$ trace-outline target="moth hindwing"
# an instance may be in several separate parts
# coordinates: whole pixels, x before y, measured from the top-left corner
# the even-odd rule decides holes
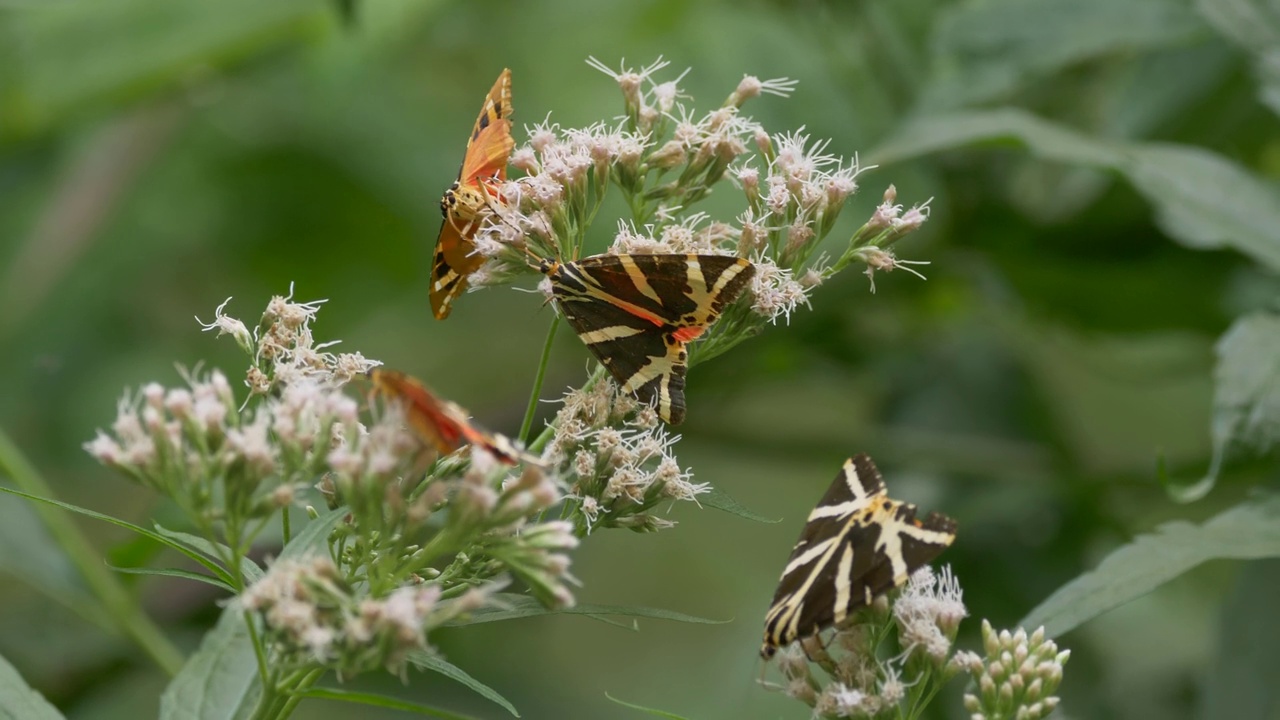
[[[434,449],[441,455],[447,455],[467,445],[479,446],[502,463],[513,464],[522,461],[540,464],[539,460],[523,452],[509,439],[497,433],[490,433],[472,422],[465,410],[456,404],[438,397],[417,379],[404,373],[384,368],[375,368],[368,373],[375,390],[386,398],[403,403],[406,421],[423,444]]]
[[[781,575],[773,601],[767,613],[761,655],[768,660],[778,648],[842,623],[857,610],[871,604],[875,598],[905,583],[912,572],[934,560],[955,538],[956,525],[953,519],[935,512],[918,521],[916,505],[888,498],[882,476],[868,455],[860,454],[848,460],[809,517]]]
[[[644,402],[654,402],[661,418],[671,426],[681,423],[685,414],[684,386],[688,360],[687,343],[702,335],[728,305],[743,292],[756,269],[746,260],[729,256],[684,254],[597,255],[574,262],[543,261],[541,269],[551,279],[553,294],[562,314],[584,343],[625,390]]]
[[[457,181],[447,190],[440,203],[444,220],[436,244],[431,275],[430,298],[433,313],[438,320],[449,316],[453,300],[466,289],[469,275],[475,272],[485,260],[475,250],[473,239],[479,225],[484,207],[494,198],[496,185],[506,179],[506,169],[514,144],[510,131],[511,99],[510,70],[504,69],[487,96],[469,139]]]

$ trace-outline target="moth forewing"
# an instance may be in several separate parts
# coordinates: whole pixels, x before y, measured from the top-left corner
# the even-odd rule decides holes
[[[433,257],[429,295],[433,315],[442,321],[450,314],[453,301],[467,288],[469,276],[483,264],[484,258],[475,252],[473,237],[479,226],[480,217],[485,206],[494,200],[496,184],[505,179],[507,162],[515,145],[510,133],[511,98],[510,69],[504,69],[486,97],[469,138],[457,179],[440,200],[443,218]]]
[[[869,457],[862,453],[848,460],[810,515],[784,569],[767,616],[761,656],[768,660],[778,648],[846,622],[856,611],[871,604],[875,598],[905,583],[910,574],[936,557],[955,539],[955,521],[935,511],[922,521],[916,520],[916,506],[889,498],[881,475]]]
[[[418,380],[404,373],[384,368],[375,368],[368,373],[375,390],[389,400],[403,403],[406,422],[424,445],[433,449],[442,456],[450,454],[467,445],[480,447],[502,463],[513,464],[522,462],[541,465],[541,460],[526,453],[505,436],[487,431],[472,422],[467,411],[455,403],[437,396]]]
[[[511,89],[511,70],[505,67],[487,95],[484,103],[475,123],[471,136],[472,141],[479,137],[480,133],[496,119],[510,118],[512,112]]]
[[[558,307],[575,332],[626,392],[655,405],[660,417],[670,425],[680,424],[685,414],[684,386],[688,360],[687,343],[701,335],[719,315],[725,305],[742,293],[755,268],[744,259],[717,255],[670,254],[636,255],[596,255],[574,262],[544,261],[539,268],[549,277]]]

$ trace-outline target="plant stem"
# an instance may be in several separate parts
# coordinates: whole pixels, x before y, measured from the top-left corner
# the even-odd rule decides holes
[[[270,672],[263,642],[258,635],[251,612],[245,611],[243,615],[254,651],[260,679],[265,692],[271,687]]]
[[[554,425],[549,424],[539,435],[526,446],[529,450],[536,452],[543,450],[554,434],[556,429]],[[595,384],[605,376],[605,368],[598,363],[595,369],[579,390],[584,393],[590,391]]]
[[[75,524],[60,510],[38,502],[32,507],[51,535],[78,570],[95,596],[100,600],[121,631],[138,645],[168,676],[176,675],[185,661],[184,657],[155,624],[144,614],[131,596],[107,567]],[[16,486],[27,493],[56,500],[54,492],[4,432],[0,429],[0,470],[7,474]]]
[[[528,436],[535,416],[548,362],[554,339],[561,317],[556,313],[549,328],[539,363],[529,402],[518,437],[527,445],[529,440]]]
[[[287,545],[291,538],[290,507],[288,506],[282,508],[282,530],[283,544]]]
[[[301,676],[288,690],[287,699],[276,716],[280,718],[286,718],[290,716],[298,703],[304,698],[303,694],[313,686],[325,673],[325,669],[314,669]]]

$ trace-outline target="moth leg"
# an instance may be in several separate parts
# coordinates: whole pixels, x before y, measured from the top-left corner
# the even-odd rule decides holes
[[[835,661],[827,651],[827,646],[831,640],[824,640],[819,633],[815,633],[800,640],[801,646],[809,660],[818,664],[824,667],[834,667]]]

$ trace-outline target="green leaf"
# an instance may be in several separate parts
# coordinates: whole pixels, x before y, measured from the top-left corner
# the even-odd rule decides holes
[[[730,621],[706,619],[669,610],[636,606],[622,606],[582,604],[567,608],[548,609],[529,596],[506,593],[493,595],[495,603],[472,612],[468,619],[449,623],[453,625],[469,625],[545,615],[563,614],[596,616],[601,615],[618,615],[659,619],[698,624],[722,624]]]
[[[1226,463],[1242,449],[1265,454],[1280,437],[1280,317],[1267,313],[1256,313],[1237,320],[1219,341],[1217,348],[1218,362],[1215,372],[1215,393],[1211,435],[1213,442],[1213,455],[1208,472],[1200,484],[1212,486]]]
[[[243,613],[233,605],[224,610],[216,626],[204,636],[199,647],[161,695],[159,717],[163,720],[239,720],[250,717],[262,693],[257,661]]]
[[[1274,187],[1263,183],[1234,162],[1203,149],[1177,145],[1151,143],[1126,146],[1128,160],[1118,168],[1157,209],[1157,222],[1166,233],[1183,244],[1196,249],[1214,249],[1232,247],[1273,269],[1280,268],[1280,195]]]
[[[672,713],[643,706],[623,701],[615,698],[606,691],[605,695],[610,701],[628,708],[636,710],[658,717],[667,718],[670,720],[688,720],[682,716]]]
[[[203,554],[213,560],[220,562],[220,558],[230,557],[230,550],[226,545],[219,543],[214,543],[206,539],[188,533],[170,530],[156,523],[155,528],[158,533]],[[264,571],[251,559],[246,557],[241,559],[241,573],[246,585],[255,582],[263,577]]]
[[[135,533],[149,538],[184,555],[198,563],[227,583],[231,583],[231,577],[220,565],[180,543],[170,539],[161,534],[117,518],[61,501],[44,498],[0,485],[0,491],[35,501],[44,503],[127,529]]]
[[[1120,161],[1120,149],[1114,145],[1104,145],[1071,129],[1046,121],[1019,109],[1001,108],[981,111],[962,111],[918,117],[904,125],[899,132],[884,141],[870,153],[872,160],[879,165],[898,163],[942,151],[963,148],[979,143],[1005,145],[1020,143],[1042,158],[1067,163],[1100,167],[1112,167]]]
[[[1068,4],[1053,0],[998,0],[974,3],[957,3],[941,6],[932,43],[938,71],[924,93],[924,106],[931,108],[950,107],[987,101],[1009,94],[1039,79],[1088,60],[1115,53],[1136,54],[1154,49],[1183,45],[1208,33],[1204,23],[1185,5],[1157,0],[1074,0]]]
[[[37,517],[29,504],[18,498],[4,498],[0,505],[0,570],[19,579],[80,615],[104,628],[113,629],[117,627],[116,621],[105,612],[100,602],[88,592],[79,574]]]
[[[147,568],[123,567],[108,565],[112,570],[125,574],[149,576],[159,576],[174,577],[197,581],[217,587],[233,594],[236,592],[234,587],[216,578],[206,575],[176,568]]]
[[[11,12],[6,14],[7,38],[16,67],[6,105],[0,107],[0,126],[11,132],[34,132],[90,105],[162,89],[188,81],[196,72],[225,67],[315,32],[327,24],[322,0],[225,0],[215,3],[166,3],[158,5],[148,0],[97,0],[91,3],[42,3],[37,10]]]
[[[1156,477],[1168,495],[1174,502],[1183,503],[1190,503],[1202,499],[1211,491],[1216,482],[1216,474],[1206,476],[1196,481],[1187,481],[1170,475],[1164,455],[1161,451],[1157,456],[1157,462]]]
[[[931,115],[910,122],[870,154],[876,164],[899,162],[936,152],[983,143],[1019,143],[1042,159],[1109,170],[1123,175],[1153,206],[1162,229],[1178,242],[1195,249],[1233,248],[1276,270],[1280,265],[1280,193],[1231,161],[1199,148],[1169,144],[1102,142],[1020,110],[1006,109]]]
[[[1102,114],[1094,128],[1099,135],[1116,138],[1138,138],[1157,133],[1169,123],[1194,112],[1199,105],[1221,89],[1222,84],[1238,70],[1238,54],[1230,47],[1218,41],[1146,54],[1126,62],[1125,71],[1110,78],[1101,90],[1105,93],[1098,101]],[[1165,82],[1170,77],[1178,77],[1177,83]]]
[[[1224,36],[1251,54],[1257,79],[1259,99],[1275,113],[1280,115],[1280,64],[1275,59],[1280,56],[1280,10],[1273,2],[1270,7],[1257,0],[1197,0],[1194,6],[1204,19]]]
[[[1107,611],[1140,597],[1206,561],[1214,559],[1250,559],[1280,557],[1280,495],[1268,495],[1249,501],[1223,512],[1201,525],[1181,521],[1164,524],[1152,534],[1143,535],[1107,555],[1095,570],[1084,573],[1060,588],[1031,612],[1020,624],[1029,629],[1043,625],[1050,637],[1056,637]]]
[[[1280,623],[1275,622],[1276,600],[1280,595],[1280,560],[1269,559],[1256,561],[1243,565],[1235,587],[1223,606],[1216,658],[1201,697],[1200,717],[1206,720],[1222,718],[1276,718],[1280,705],[1280,688],[1263,669],[1280,667]]]
[[[38,692],[29,686],[13,666],[0,656],[0,717],[18,720],[60,720],[65,717]]]
[[[476,720],[470,716],[460,714],[428,706],[374,693],[358,692],[333,688],[312,688],[301,694],[305,697],[317,698],[342,701],[416,713],[433,717],[445,718],[451,720]]]
[[[411,652],[408,658],[409,662],[420,668],[438,673],[458,682],[485,698],[507,710],[510,714],[516,717],[520,716],[515,707],[496,691],[477,680],[461,669],[434,653],[422,651]]]
[[[717,488],[713,487],[708,492],[698,495],[695,499],[701,504],[716,509],[750,520],[763,523],[773,524],[778,523],[781,519],[771,519],[747,509],[739,504],[734,498]]]
[[[199,648],[165,690],[161,698],[161,719],[189,720],[238,720],[252,713],[262,693],[257,660],[243,613],[234,604],[224,610],[216,627],[205,635]],[[340,508],[309,522],[303,529],[281,552],[280,558],[298,558],[323,547],[333,527],[345,517],[347,509]]]

